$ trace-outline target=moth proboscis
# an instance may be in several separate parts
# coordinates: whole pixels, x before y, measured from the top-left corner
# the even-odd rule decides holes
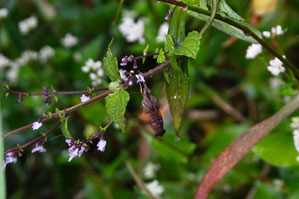
[[[142,107],[143,113],[145,113],[147,117],[146,121],[151,127],[155,132],[155,136],[159,136],[160,137],[164,135],[165,131],[163,127],[163,120],[162,115],[160,111],[160,107],[159,102],[156,97],[151,94],[151,90],[147,87],[146,83],[143,82],[143,88],[140,89],[143,97],[142,103]],[[139,85],[142,87],[141,84]]]

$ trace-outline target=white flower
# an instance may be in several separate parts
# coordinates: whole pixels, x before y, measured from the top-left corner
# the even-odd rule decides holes
[[[34,51],[29,50],[25,50],[27,51],[22,52],[21,56],[16,60],[16,64],[18,64],[20,66],[26,65],[28,63],[33,60],[37,60],[38,56],[38,53]]]
[[[87,152],[88,150],[88,148],[87,148],[82,145],[78,153],[78,157],[82,157],[80,156],[84,153],[82,152]]]
[[[32,16],[19,22],[19,24],[18,24],[20,32],[24,35],[26,35],[32,30],[37,27],[38,23],[37,18],[34,16]]]
[[[17,158],[15,153],[14,152],[10,152],[6,154],[6,156],[3,166],[3,170],[7,169],[6,168],[6,165],[10,163],[16,163],[17,162]]]
[[[272,27],[271,32],[273,36],[279,36],[284,34],[284,33],[281,26],[279,25],[275,26],[277,27]]]
[[[35,148],[32,149],[31,153],[40,152],[41,153],[46,152],[46,149],[42,146],[44,145],[37,144],[36,143]]]
[[[259,44],[251,44],[248,48],[246,52],[246,58],[248,59],[252,59],[256,57],[256,56],[262,52],[262,46]]]
[[[89,100],[90,98],[90,96],[83,94],[80,98],[81,102],[83,103]]]
[[[137,83],[144,82],[145,82],[145,80],[142,74],[138,74],[134,76],[137,78]]]
[[[145,43],[145,39],[143,38],[144,30],[144,23],[143,19],[139,19],[135,24],[134,19],[134,18],[130,16],[123,16],[122,21],[122,23],[118,26],[120,32],[121,32],[128,42],[133,42],[137,41],[141,44],[143,44]]]
[[[98,149],[97,150],[104,152],[105,150],[106,144],[107,142],[102,138],[101,138],[97,145]]]
[[[6,76],[9,82],[13,84],[14,83],[16,83],[18,79],[19,70],[19,66],[17,64],[13,64],[9,69],[6,74]]]
[[[96,62],[92,59],[88,59],[85,63],[85,64],[81,69],[82,71],[86,73],[90,72],[89,76],[92,81],[92,85],[95,86],[97,86],[102,83],[102,77],[104,76],[104,72],[102,68],[102,62],[100,61],[96,61]]]
[[[298,129],[299,131],[299,115],[298,117],[294,117],[290,120],[292,121],[290,125],[293,129]]]
[[[47,46],[43,47],[41,50],[40,48],[39,55],[39,59],[41,63],[46,63],[48,59],[54,55],[54,53],[55,53],[53,48],[49,46]]]
[[[120,126],[116,123],[113,124],[113,125],[115,129],[119,130],[120,128]]]
[[[78,38],[74,36],[70,33],[67,33],[64,38],[61,39],[61,44],[66,48],[70,48],[74,46],[78,43]]]
[[[5,8],[0,8],[0,20],[6,18],[8,14],[8,10]]]
[[[270,38],[271,34],[271,32],[267,31],[263,31],[262,33],[264,37],[269,38]]]
[[[293,138],[295,147],[298,152],[299,152],[299,129],[297,129],[293,131]]]
[[[151,162],[149,162],[146,166],[143,171],[144,171],[144,176],[148,179],[155,177],[155,172],[159,170],[160,167],[158,166],[160,165],[154,164]]]
[[[39,129],[42,125],[42,123],[40,122],[34,122],[32,126],[32,129],[35,130]]]
[[[268,71],[272,73],[272,74],[276,76],[280,73],[281,73],[285,72],[285,68],[281,65],[283,64],[278,58],[274,58],[276,59],[270,60],[269,64],[270,62],[270,66],[267,67]]]
[[[0,69],[5,67],[9,65],[11,61],[2,54],[0,52]]]
[[[160,198],[164,191],[164,187],[158,184],[160,183],[156,180],[155,180],[149,183],[145,184],[146,187],[154,197]]]
[[[165,36],[167,33],[169,28],[169,24],[168,23],[164,23],[159,27],[158,36],[156,37],[156,41],[160,43],[164,42],[165,40]]]
[[[73,158],[78,156],[79,154],[79,149],[74,146],[73,146],[68,149],[69,153],[69,157],[68,162],[70,162]]]

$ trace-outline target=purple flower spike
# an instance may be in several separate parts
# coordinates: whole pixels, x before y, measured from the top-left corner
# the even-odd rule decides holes
[[[133,68],[136,69],[138,68],[137,63],[138,62],[134,61]]]
[[[40,152],[41,153],[46,152],[46,149],[42,146],[44,145],[38,144],[37,145],[36,143],[35,148],[32,149],[31,153]]]

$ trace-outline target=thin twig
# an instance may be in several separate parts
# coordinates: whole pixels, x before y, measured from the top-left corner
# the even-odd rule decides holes
[[[212,10],[211,15],[209,19],[205,25],[200,32],[200,35],[204,35],[204,34],[211,25],[215,17],[217,9],[217,0],[212,0]]]
[[[126,165],[131,175],[135,181],[138,187],[151,199],[155,199],[155,198],[145,186],[143,182],[140,178],[135,172],[131,165],[128,161],[126,161]]]

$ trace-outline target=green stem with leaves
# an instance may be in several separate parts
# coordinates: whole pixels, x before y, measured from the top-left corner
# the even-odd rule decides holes
[[[270,45],[265,42],[256,34],[246,26],[240,23],[235,20],[216,14],[215,15],[215,19],[217,19],[221,21],[231,25],[241,30],[247,35],[251,36],[260,44],[270,53],[274,56],[278,58],[286,66],[291,70],[292,70],[298,80],[299,78],[299,69],[286,58],[285,58],[273,49]],[[178,2],[174,0],[157,0],[159,1],[171,4],[180,6],[186,8],[191,11],[197,12],[197,13],[209,16],[213,15],[211,13],[211,12],[205,9],[194,6],[188,5],[182,2]]]

